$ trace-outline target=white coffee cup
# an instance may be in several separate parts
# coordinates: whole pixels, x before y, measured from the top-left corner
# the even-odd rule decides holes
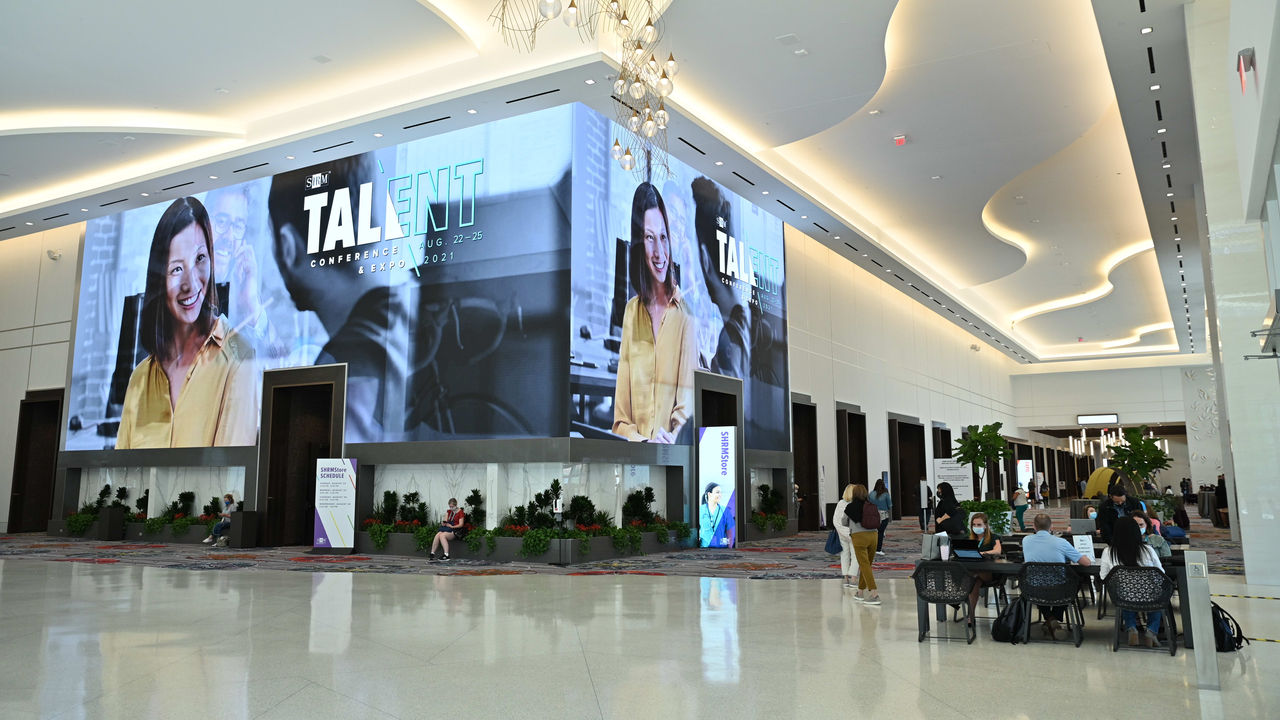
[[[945,544],[940,547],[941,559],[945,561],[949,559],[950,553],[950,548],[949,544]]]

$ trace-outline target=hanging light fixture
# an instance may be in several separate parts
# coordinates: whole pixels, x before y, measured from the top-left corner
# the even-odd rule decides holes
[[[627,92],[628,84],[624,76],[620,73],[613,83],[613,92],[615,95],[620,96]]]
[[[655,88],[658,95],[664,98],[670,95],[674,88],[673,84],[665,71],[663,71],[656,84]]]
[[[539,14],[544,18],[548,20],[554,19],[560,15],[563,8],[561,0],[540,0],[538,7]]]
[[[569,27],[575,27],[578,23],[578,8],[575,0],[570,0],[563,16],[564,23]]]
[[[641,39],[647,43],[651,43],[655,41],[657,37],[657,31],[653,20],[651,17],[641,31]]]
[[[646,116],[644,121],[641,126],[641,133],[647,138],[651,138],[655,136],[658,129],[657,124],[650,109],[646,105]]]
[[[666,71],[669,77],[673,78],[678,74],[679,68],[673,54],[669,54],[669,58],[666,62]]]
[[[637,111],[633,113],[628,121],[628,128],[633,132],[637,132],[640,130],[642,122],[641,118]]]
[[[634,79],[629,88],[629,95],[634,99],[639,100],[643,98],[646,93],[646,85],[638,77]]]
[[[659,130],[665,130],[669,121],[669,115],[661,101],[658,108],[658,109],[654,114],[654,119]]]
[[[623,155],[623,149],[618,140],[615,139],[615,141],[611,149],[611,154],[614,160],[620,160]]]
[[[631,152],[630,148],[627,148],[619,161],[621,166],[624,171],[632,171],[635,167],[635,159]]]

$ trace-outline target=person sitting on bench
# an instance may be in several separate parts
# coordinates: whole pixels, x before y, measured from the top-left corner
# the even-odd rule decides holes
[[[202,541],[207,544],[212,543],[218,547],[227,547],[227,541],[226,532],[230,529],[231,523],[231,513],[237,511],[237,506],[231,493],[228,493],[223,497],[224,507],[219,516],[219,520],[214,526],[209,536]]]

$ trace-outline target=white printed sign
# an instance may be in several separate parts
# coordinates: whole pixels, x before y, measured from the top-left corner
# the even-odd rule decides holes
[[[972,469],[967,465],[962,465],[955,458],[935,458],[933,462],[934,466],[934,487],[943,482],[949,483],[954,491],[957,501],[962,502],[974,499],[973,488]]]

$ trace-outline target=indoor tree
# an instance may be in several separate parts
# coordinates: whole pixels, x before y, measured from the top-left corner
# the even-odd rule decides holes
[[[1009,453],[1009,447],[1005,439],[1001,434],[1002,422],[996,422],[982,426],[972,425],[967,428],[968,434],[957,440],[952,456],[962,465],[978,465],[980,486],[985,487],[985,473],[990,464],[1005,459]]]
[[[1129,493],[1138,494],[1144,481],[1149,480],[1154,481],[1154,474],[1158,471],[1170,467],[1171,458],[1159,446],[1155,439],[1147,436],[1148,427],[1144,425],[1138,428],[1128,428],[1123,430],[1124,444],[1116,445],[1111,448],[1111,457],[1107,465],[1117,471],[1124,473],[1132,482],[1134,487],[1128,488]]]

